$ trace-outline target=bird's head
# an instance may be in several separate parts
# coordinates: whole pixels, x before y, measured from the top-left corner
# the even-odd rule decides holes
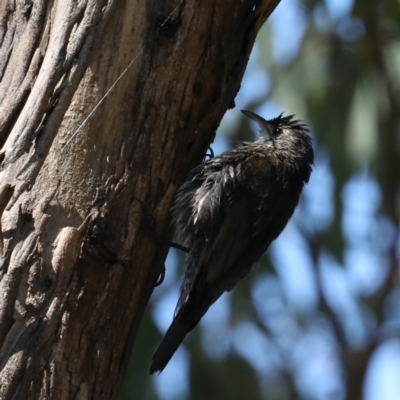
[[[283,113],[277,117],[269,120],[266,120],[260,116],[250,111],[242,110],[244,114],[253,120],[258,124],[260,131],[260,135],[264,142],[265,141],[271,140],[279,137],[286,130],[295,131],[308,132],[308,127],[300,121],[293,119],[294,115],[287,116],[283,116]]]
[[[273,153],[291,161],[300,161],[310,165],[313,164],[314,156],[308,127],[300,121],[294,119],[294,115],[284,116],[281,113],[278,117],[268,120],[266,120],[260,116],[250,111],[242,110],[245,115],[252,119],[258,124],[260,131],[260,138],[255,142],[260,144],[267,145]]]

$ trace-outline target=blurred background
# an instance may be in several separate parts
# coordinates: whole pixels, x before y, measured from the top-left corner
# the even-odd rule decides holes
[[[259,33],[234,109],[227,112],[212,146],[216,155],[227,150],[238,141],[253,141],[257,129],[239,110],[252,110],[268,119],[281,113],[294,114],[310,125],[316,154],[315,168],[295,215],[283,233],[262,259],[259,270],[251,273],[230,293],[224,295],[208,312],[199,325],[186,339],[162,374],[150,377],[147,372],[153,352],[171,322],[178,295],[185,255],[171,248],[166,264],[166,277],[162,286],[156,288],[136,341],[127,375],[120,394],[120,400],[140,399],[149,400],[252,399],[275,400],[400,400],[400,287],[399,283],[400,143],[400,1],[336,0],[283,0]]]

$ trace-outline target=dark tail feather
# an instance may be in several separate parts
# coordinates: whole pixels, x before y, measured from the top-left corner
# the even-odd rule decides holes
[[[188,329],[182,325],[178,318],[175,318],[172,323],[161,342],[154,355],[152,361],[150,368],[150,375],[157,371],[162,371],[168,363],[183,340],[188,332]]]

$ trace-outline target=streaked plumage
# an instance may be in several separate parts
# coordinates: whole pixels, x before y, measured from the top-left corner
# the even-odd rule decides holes
[[[260,127],[260,138],[253,143],[245,143],[240,147],[217,156],[193,169],[188,175],[184,183],[178,191],[173,211],[175,222],[183,244],[190,249],[185,268],[185,274],[174,319],[153,358],[150,373],[162,371],[188,332],[194,328],[211,305],[226,291],[230,291],[257,263],[270,244],[282,231],[295,210],[304,184],[308,182],[313,164],[313,151],[307,127],[291,116],[285,117],[281,116],[268,121],[249,111],[242,111],[248,116],[256,121]]]

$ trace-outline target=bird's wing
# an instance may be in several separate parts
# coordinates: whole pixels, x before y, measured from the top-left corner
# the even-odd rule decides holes
[[[181,211],[177,220],[185,230],[190,253],[185,270],[185,278],[181,287],[180,296],[176,310],[176,314],[184,307],[186,311],[184,319],[188,318],[185,323],[189,325],[198,320],[213,302],[225,291],[231,290],[250,270],[258,261],[278,232],[273,223],[279,214],[280,194],[281,189],[275,184],[277,172],[262,152],[250,152],[246,148],[245,151],[238,154],[239,160],[230,155],[224,160],[221,156],[200,168],[187,182],[193,189],[190,198],[190,212],[186,211],[188,206],[180,207]],[[189,309],[193,311],[189,319]],[[183,199],[183,194],[178,198]]]
[[[207,190],[208,196],[203,201],[202,207],[199,213],[198,220],[213,220],[206,226],[213,226],[213,232],[207,231],[207,237],[199,257],[199,271],[204,271],[206,284],[212,284],[225,276],[243,258],[246,252],[253,251],[252,246],[256,237],[265,230],[263,223],[269,216],[262,215],[264,204],[268,204],[271,195],[268,193],[270,172],[270,165],[262,154],[255,153],[243,159],[234,167],[230,165],[223,168],[215,179],[220,185],[216,185],[215,189],[211,191]],[[248,272],[258,256],[254,254],[248,254],[249,264],[243,267]],[[203,218],[202,212],[208,213],[207,218]],[[239,281],[243,276],[238,276]],[[218,203],[215,199],[220,199]]]

